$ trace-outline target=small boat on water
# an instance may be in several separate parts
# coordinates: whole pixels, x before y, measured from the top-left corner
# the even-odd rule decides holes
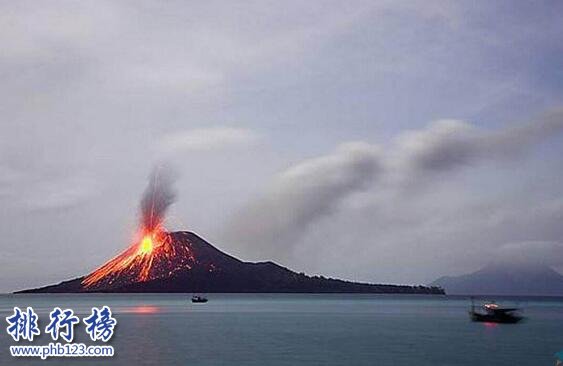
[[[523,319],[524,317],[519,314],[520,309],[516,308],[506,308],[500,307],[496,303],[492,302],[483,304],[481,311],[476,310],[473,300],[471,298],[472,304],[469,313],[471,320],[477,322],[502,323],[517,323]]]
[[[191,302],[194,303],[204,303],[208,302],[208,299],[204,297],[196,295],[194,295],[193,297],[192,295]]]

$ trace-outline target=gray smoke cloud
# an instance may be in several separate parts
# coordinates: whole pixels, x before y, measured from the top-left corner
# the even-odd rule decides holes
[[[563,130],[563,110],[559,109],[550,112],[529,123],[494,131],[487,131],[460,120],[442,120],[434,122],[426,129],[403,133],[397,139],[396,150],[390,154],[392,158],[392,163],[396,163],[401,173],[412,181],[414,175],[423,174],[431,175],[440,172],[446,172],[483,161],[492,161],[516,158],[546,138]]]
[[[253,249],[267,251],[278,246],[288,249],[298,242],[297,238],[314,222],[336,210],[339,203],[351,194],[367,187],[377,176],[380,170],[380,153],[378,147],[365,143],[354,142],[341,145],[331,154],[303,161],[278,175],[270,188],[257,199],[244,208],[232,221],[227,229],[226,237],[236,242],[252,245]]]
[[[173,188],[173,184],[175,180],[175,174],[169,167],[156,167],[149,176],[149,183],[143,194],[140,205],[141,217],[141,224],[144,229],[151,230],[155,228],[162,222],[169,207],[176,200],[176,194]]]
[[[529,123],[492,131],[482,129],[461,120],[443,120],[434,122],[424,129],[402,133],[386,148],[362,142],[341,145],[334,153],[301,162],[281,173],[262,194],[241,209],[227,225],[224,237],[240,246],[250,246],[263,257],[274,256],[286,256],[310,227],[320,220],[345,206],[340,204],[356,193],[369,190],[373,194],[388,195],[400,201],[405,188],[419,192],[428,180],[470,166],[491,161],[500,162],[516,158],[553,134],[563,132],[563,110],[557,110]]]

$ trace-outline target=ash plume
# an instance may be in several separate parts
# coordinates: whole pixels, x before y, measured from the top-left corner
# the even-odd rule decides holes
[[[470,166],[490,162],[502,162],[517,158],[557,133],[563,133],[563,109],[557,109],[525,124],[494,130],[487,130],[460,120],[442,120],[431,123],[427,128],[400,133],[393,143],[383,147],[363,142],[342,145],[336,152],[300,162],[279,174],[265,190],[243,207],[227,225],[223,235],[227,239],[242,246],[251,245],[254,251],[261,250],[261,257],[286,255],[297,245],[301,235],[328,216],[343,209],[340,204],[355,193],[371,190],[370,195],[379,200],[391,199],[394,207],[412,203],[404,201],[405,188],[416,192],[417,196],[421,196],[429,181],[438,180],[445,173],[454,173]],[[378,214],[377,208],[373,206],[372,216]],[[397,216],[408,217],[409,211]]]
[[[141,224],[144,229],[151,231],[157,227],[163,220],[168,208],[175,200],[176,194],[173,188],[173,183],[176,177],[170,169],[160,167],[153,170],[149,178],[149,183],[143,194],[140,205],[141,217]]]
[[[272,253],[261,253],[264,257],[286,252],[295,246],[300,235],[312,225],[337,210],[340,203],[355,192],[359,192],[367,188],[372,181],[377,179],[382,169],[380,151],[376,146],[361,142],[350,142],[339,146],[337,150],[330,154],[305,160],[291,167],[277,176],[272,186],[254,201],[242,209],[225,230],[226,237],[239,243],[250,243],[254,250],[272,251]]]

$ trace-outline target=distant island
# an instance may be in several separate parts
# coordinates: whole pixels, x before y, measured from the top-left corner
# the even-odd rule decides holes
[[[200,293],[359,293],[402,294],[446,294],[440,286],[416,286],[360,283],[297,273],[270,261],[253,263],[239,260],[219,250],[194,233],[182,231],[167,233],[161,244],[157,246],[149,239],[144,239],[137,245],[131,247],[90,274],[79,278],[44,287],[20,291],[16,293]]]
[[[509,295],[532,296],[563,296],[563,276],[548,266],[543,264],[535,263],[519,263],[495,262],[487,265],[475,272],[458,276],[448,276],[442,277],[432,282],[432,285],[444,288],[447,293],[451,295]]]

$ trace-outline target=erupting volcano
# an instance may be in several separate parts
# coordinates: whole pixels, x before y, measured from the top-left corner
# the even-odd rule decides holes
[[[163,223],[166,210],[173,202],[175,197],[171,183],[171,175],[155,171],[150,178],[149,184],[143,195],[140,207],[141,218],[139,230],[130,247],[122,253],[85,277],[82,281],[84,288],[88,290],[115,288],[122,287],[132,283],[149,281],[171,276],[178,271],[184,269],[190,270],[195,261],[194,257],[187,246],[174,245],[170,236],[164,228]]]
[[[54,285],[20,292],[51,292],[55,293],[92,292],[275,292],[328,293],[334,292],[347,293],[404,293],[443,294],[443,290],[438,287],[392,285],[357,283],[297,273],[271,262],[250,263],[241,261],[220,251],[192,232],[167,232],[164,227],[164,220],[167,209],[173,202],[175,197],[171,184],[171,176],[156,173],[151,176],[149,184],[141,200],[139,229],[130,246],[120,254],[86,276]]]
[[[171,236],[159,226],[151,231],[143,232],[137,240],[125,251],[84,278],[82,284],[88,289],[104,288],[120,286],[135,282],[144,282],[173,275],[177,271],[183,269],[190,269],[196,261],[188,247],[175,245],[172,243]]]

